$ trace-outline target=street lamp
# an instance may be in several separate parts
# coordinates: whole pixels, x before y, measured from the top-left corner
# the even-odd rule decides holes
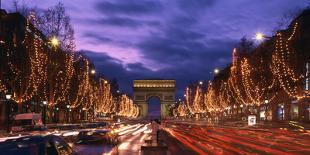
[[[10,94],[6,94],[6,99],[9,100],[11,99],[12,95]]]
[[[264,34],[260,33],[262,32],[257,32],[255,36],[255,39],[260,41],[261,40],[265,39],[264,38]]]
[[[203,81],[199,81],[199,85],[203,85]]]
[[[59,41],[55,36],[51,38],[50,43],[51,43],[53,47],[57,47],[59,45]]]
[[[47,101],[43,101],[43,107],[44,105],[43,112],[43,125],[46,126],[46,111]]]
[[[255,39],[258,41],[263,41],[261,40],[268,38],[272,38],[268,36],[267,36],[264,34],[260,32],[257,32],[255,35]]]
[[[217,68],[214,69],[214,74],[217,74],[215,75],[219,74],[220,70]]]
[[[93,75],[96,73],[95,69],[92,69],[91,71],[91,75],[92,73]]]
[[[12,94],[8,93],[5,95],[7,102],[7,111],[8,109],[7,116],[7,131],[9,134],[10,130],[10,120],[11,106],[10,101],[12,97]]]

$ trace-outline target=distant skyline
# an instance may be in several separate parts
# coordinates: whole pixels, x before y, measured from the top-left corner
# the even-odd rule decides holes
[[[72,0],[70,1],[61,1],[64,5],[68,14],[70,15],[75,32],[77,50],[83,51],[91,58],[99,72],[110,79],[117,78],[119,82],[121,90],[127,93],[131,94],[132,90],[132,80],[148,78],[174,79],[177,81],[178,95],[181,96],[184,89],[189,81],[210,80],[213,76],[212,72],[214,68],[218,67],[222,68],[231,62],[231,53],[232,49],[239,41],[241,37],[246,36],[251,39],[254,35],[258,31],[268,35],[272,35],[283,15],[289,12],[304,8],[309,4],[309,0],[262,0],[258,1],[248,0],[235,0],[231,1],[225,0],[135,0],[89,0],[85,1],[79,0]],[[60,1],[50,0],[19,0],[32,8],[36,5],[39,9],[45,9],[58,3]],[[13,5],[11,0],[2,0],[2,8],[9,10],[13,10]]]

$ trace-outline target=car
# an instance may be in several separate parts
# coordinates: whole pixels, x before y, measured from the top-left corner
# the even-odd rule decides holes
[[[76,150],[77,154],[82,155],[89,154],[93,155],[112,154],[112,155],[117,154],[118,150],[116,146],[118,145],[119,141],[114,133],[110,130],[83,130],[85,131],[80,131],[78,135],[75,143],[73,148]]]
[[[3,142],[0,142],[0,150],[1,152],[6,154],[7,155],[76,155],[76,152],[72,150],[72,148],[60,137],[53,135],[38,135],[34,136],[27,136],[15,139],[10,139]]]
[[[77,137],[76,144],[88,144],[101,143],[109,145],[116,145],[118,144],[118,140],[115,134],[110,130],[83,130],[85,131],[80,131]]]

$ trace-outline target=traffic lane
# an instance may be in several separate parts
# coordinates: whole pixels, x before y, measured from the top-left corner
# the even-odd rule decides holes
[[[118,147],[118,154],[121,155],[136,154],[140,154],[141,147],[144,143],[147,138],[148,138],[150,133],[151,133],[150,125],[149,123],[147,124],[138,125],[138,126],[133,129],[135,130],[130,129],[126,134],[121,135],[121,143]]]
[[[110,154],[112,155],[117,154],[122,155],[135,154],[139,154],[141,146],[144,142],[144,141],[148,134],[149,130],[149,124],[145,124],[137,123],[139,124],[126,125],[118,127],[113,129],[114,133],[119,135],[118,137],[120,141],[120,142],[117,146],[102,144],[94,144],[80,145],[74,144],[73,148],[76,150],[78,155],[95,155]]]
[[[194,155],[198,154],[189,147],[185,145],[174,137],[167,132],[163,130],[161,130],[159,135],[161,140],[163,140],[168,147],[168,153],[171,155]]]
[[[115,138],[115,134],[113,134],[111,130],[110,130],[104,129],[106,130],[95,130],[81,131],[78,135],[74,143],[74,150],[76,150],[77,154],[81,155],[85,155],[92,154],[90,155],[113,154],[114,151],[115,152],[113,148],[118,144],[118,140]]]
[[[141,145],[143,145],[145,140],[148,136],[151,131],[149,128],[150,128],[150,124],[146,124],[138,123],[137,124],[123,125],[120,126],[111,130],[117,134],[118,134],[121,141],[120,145],[115,146],[102,144],[100,145],[88,144],[90,145],[79,145],[75,144],[76,138],[80,131],[84,131],[88,129],[77,130],[73,129],[73,130],[60,131],[52,133],[52,134],[57,135],[62,137],[72,146],[74,150],[76,150],[78,154],[82,155],[97,154],[138,154],[140,151]],[[90,131],[93,130],[98,130],[96,129],[89,129]],[[40,133],[36,133],[34,134],[38,134]],[[100,130],[102,129],[97,129]]]
[[[261,133],[259,131],[243,130],[237,130],[225,129],[217,128],[203,127],[203,130],[209,130],[209,132],[207,131],[195,130],[195,127],[194,127],[190,129],[187,128],[186,130],[190,130],[192,132],[183,132],[184,136],[189,135],[193,138],[202,139],[206,136],[204,136],[204,133],[208,134],[207,138],[214,138],[210,140],[218,139],[222,141],[228,140],[234,142],[238,144],[242,144],[248,146],[245,148],[256,148],[251,143],[259,142],[255,145],[258,145],[267,146],[273,148],[274,146],[276,150],[281,150],[281,149],[286,152],[288,151],[291,152],[295,150],[296,151],[300,150],[305,151],[304,148],[310,147],[305,143],[308,139],[303,136],[301,136],[296,141],[296,134],[288,133],[285,132],[287,131],[272,131],[272,133],[276,136],[274,137],[270,137],[271,135],[270,134],[266,134],[266,131]],[[269,137],[268,141],[263,142],[264,138],[268,138]],[[208,144],[216,144],[213,140]],[[300,144],[300,140],[303,144],[302,145],[298,147],[299,143]],[[281,145],[284,143],[290,143],[287,145]],[[178,130],[180,131],[175,130],[178,132],[182,132],[183,130]],[[291,138],[295,138],[290,140],[287,140]],[[295,145],[293,144],[291,142],[295,142]],[[196,132],[199,135],[195,135]],[[261,147],[260,147],[260,149],[265,149]],[[228,146],[233,145],[232,143]],[[183,125],[182,129],[185,127]],[[244,139],[246,138],[251,138],[249,139]],[[242,143],[245,141],[247,143]],[[288,136],[283,136],[283,135],[287,135]],[[297,147],[293,147],[296,146],[297,144]],[[283,140],[280,139],[282,138]],[[271,151],[273,150],[268,150]]]
[[[167,132],[187,146],[199,153],[208,153],[212,154],[214,153],[218,154],[219,152],[225,154],[254,154],[252,153],[264,154],[268,153],[275,154],[301,154],[310,153],[310,138],[308,134],[303,132],[298,132],[290,131],[282,129],[243,129],[231,128],[215,127],[205,126],[177,124],[173,124],[165,128]]]

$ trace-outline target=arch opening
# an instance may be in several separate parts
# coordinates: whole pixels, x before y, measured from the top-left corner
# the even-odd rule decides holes
[[[148,105],[148,118],[151,119],[160,119],[161,115],[161,102],[159,97],[155,96],[152,96],[154,97],[150,97],[147,101]]]

